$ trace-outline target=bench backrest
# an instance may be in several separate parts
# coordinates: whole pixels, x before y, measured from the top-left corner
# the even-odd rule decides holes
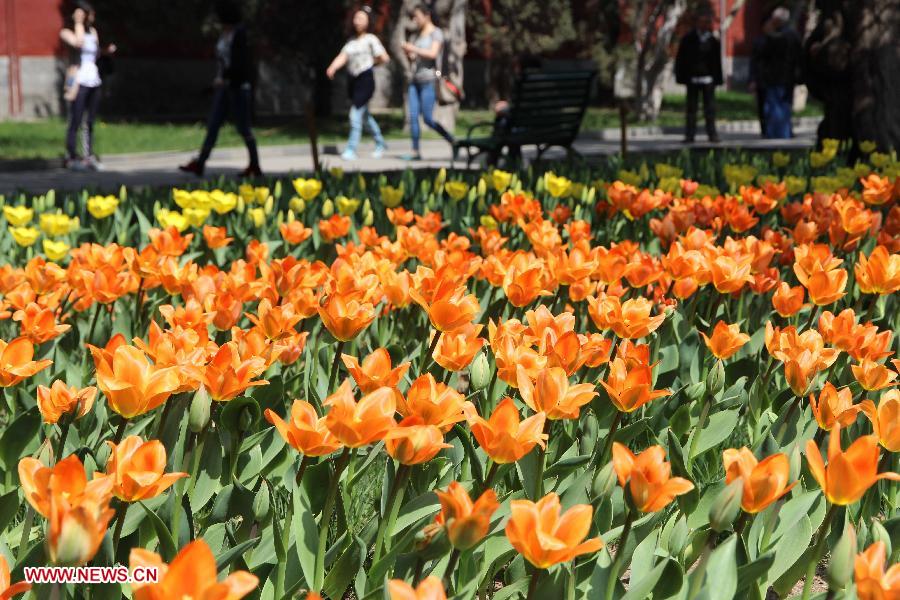
[[[592,85],[596,71],[578,71],[554,72],[537,71],[524,73],[516,83],[512,99],[510,115],[505,131],[496,133],[508,141],[526,143],[552,143],[566,145],[571,144],[577,135],[589,102]]]

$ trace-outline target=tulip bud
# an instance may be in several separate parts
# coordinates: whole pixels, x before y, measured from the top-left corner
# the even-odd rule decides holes
[[[262,523],[267,521],[271,513],[271,509],[269,497],[269,494],[263,490],[259,490],[261,491],[255,495],[252,508],[255,521]]]
[[[480,352],[473,362],[470,368],[470,381],[472,389],[480,391],[486,388],[489,384],[491,374],[491,370],[487,359],[484,353]]]
[[[438,172],[435,181],[435,189],[439,190],[443,188],[446,181],[447,175],[446,169],[442,167]]]
[[[716,360],[716,361],[712,368],[709,370],[706,381],[706,387],[710,395],[715,396],[724,389],[725,379],[724,366],[722,360]]]
[[[800,444],[794,444],[793,448],[789,454],[789,481],[795,481],[799,478],[802,466]]]
[[[192,399],[189,411],[189,424],[190,430],[194,433],[198,433],[204,429],[210,420],[211,406],[211,400],[207,391],[204,386],[201,386],[194,395]]]
[[[474,202],[477,198],[477,191],[474,187],[470,187],[469,190],[467,200],[470,204]]]
[[[277,180],[274,187],[273,196],[278,199],[280,200],[282,193],[282,185],[281,180]]]
[[[35,212],[39,214],[39,213],[43,212],[43,205],[42,207],[43,196],[39,196],[32,199],[32,208]]]
[[[153,214],[155,218],[158,214],[161,208],[160,202],[158,200],[154,202],[153,207],[152,214]]]
[[[334,202],[329,198],[323,202],[321,211],[321,215],[326,218],[328,218],[332,216],[334,212]]]
[[[829,589],[838,590],[844,590],[853,578],[855,560],[857,549],[856,533],[852,524],[848,523],[839,541],[831,551],[830,561],[826,571],[826,580],[829,585]]]
[[[574,218],[579,221],[582,217],[582,213],[583,213],[581,205],[576,205],[574,211]]]
[[[585,202],[586,205],[592,205],[595,201],[596,195],[596,191],[597,191],[595,187],[591,186],[587,191]]]
[[[128,195],[126,186],[124,184],[120,186],[119,194],[119,198],[120,202],[125,203],[127,200]]]
[[[265,202],[264,207],[265,214],[267,215],[271,214],[274,208],[274,196],[269,196]]]
[[[363,224],[363,226],[372,226],[374,222],[374,217],[373,212],[369,211],[364,213]]]
[[[722,532],[731,526],[741,509],[741,502],[743,490],[743,478],[737,478],[724,488],[717,496],[710,507],[709,514],[710,525],[714,532]]]
[[[477,187],[477,193],[480,198],[482,198],[486,195],[487,189],[487,184],[484,178],[479,180]]]
[[[236,212],[239,214],[243,214],[245,210],[245,203],[242,196],[238,196],[236,203]]]
[[[615,487],[616,481],[616,475],[612,461],[611,461],[596,474],[592,483],[592,494],[594,499],[604,498],[610,495]]]
[[[362,206],[362,210],[364,213],[367,212],[371,212],[371,204],[370,199],[366,198],[363,203]]]
[[[892,557],[892,547],[891,538],[885,527],[877,520],[871,520],[871,539],[873,543],[880,541],[885,544],[886,554],[888,557]]]
[[[701,400],[706,391],[706,383],[702,381],[690,384],[686,387],[684,392],[687,399],[692,402],[696,402]]]
[[[296,220],[295,214],[293,210],[290,208],[287,212],[287,222],[290,223]]]
[[[284,211],[280,211],[277,213],[276,220],[276,225],[280,227],[280,226],[285,220],[285,216]]]

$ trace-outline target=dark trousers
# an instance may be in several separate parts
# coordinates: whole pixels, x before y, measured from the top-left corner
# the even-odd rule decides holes
[[[77,133],[84,120],[83,143],[83,156],[88,157],[93,156],[93,128],[100,100],[100,87],[90,87],[80,86],[76,97],[71,104],[66,139],[66,149],[68,158],[72,159],[77,158],[78,154],[75,149]]]
[[[247,88],[235,88],[228,86],[222,86],[215,89],[211,111],[207,123],[207,133],[202,146],[198,162],[204,165],[211,153],[216,142],[219,131],[230,112],[236,128],[243,138],[249,154],[251,167],[259,167],[257,145],[250,126],[251,114],[252,90]]]
[[[771,139],[787,139],[792,137],[792,128],[791,117],[793,94],[793,88],[781,85],[767,87],[765,91],[764,110],[765,122],[764,137]]]
[[[710,139],[714,139],[718,137],[715,124],[715,88],[714,84],[687,84],[686,111],[686,124],[685,137],[689,140],[693,140],[696,133],[697,111],[699,98],[702,94],[704,115],[707,135]]]

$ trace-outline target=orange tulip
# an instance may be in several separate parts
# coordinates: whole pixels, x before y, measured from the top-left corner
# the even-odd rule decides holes
[[[435,425],[441,429],[442,433],[448,432],[454,424],[465,419],[463,411],[464,396],[454,389],[440,382],[436,381],[432,374],[427,373],[418,377],[412,384],[404,397],[398,394],[397,399],[397,411],[405,417],[414,416],[420,417],[425,424]]]
[[[871,400],[865,400],[859,404],[860,409],[868,418],[872,424],[874,433],[883,447],[892,452],[900,451],[900,390],[894,388],[884,393],[879,402],[877,409]]]
[[[181,478],[188,477],[188,473],[164,473],[166,465],[166,449],[159,440],[150,440],[145,442],[138,436],[128,436],[119,444],[108,441],[111,453],[106,466],[106,472],[114,481],[113,495],[126,502],[132,502],[151,499],[159,495]]]
[[[744,285],[753,281],[751,274],[752,264],[752,258],[748,257],[738,260],[728,255],[722,255],[709,262],[712,282],[717,290],[723,294],[730,294],[740,291]]]
[[[706,345],[715,357],[721,360],[726,360],[732,356],[750,340],[750,336],[740,332],[740,328],[739,324],[727,324],[723,321],[718,321],[715,326],[711,338],[702,332],[700,333]]]
[[[218,401],[228,401],[242,394],[250,387],[269,384],[267,380],[253,380],[266,370],[266,360],[258,356],[242,359],[236,342],[231,341],[221,345],[210,362],[203,368],[202,381],[211,399]]]
[[[31,302],[23,309],[16,311],[13,315],[13,320],[21,323],[21,335],[38,345],[54,339],[71,329],[71,325],[65,324],[57,325],[55,311],[50,308],[41,307],[37,303]]]
[[[484,326],[468,324],[454,331],[442,334],[432,355],[434,359],[440,366],[449,371],[460,371],[466,368],[485,344],[486,340],[477,336]]]
[[[37,390],[37,405],[45,423],[50,424],[57,423],[63,414],[72,413],[73,420],[83,417],[90,411],[96,396],[97,388],[92,386],[81,389],[67,387],[63,381],[55,380],[50,388],[40,385]]]
[[[324,325],[335,338],[341,341],[349,341],[353,339],[374,320],[376,315],[374,305],[365,299],[362,294],[351,292],[347,293],[337,293],[326,296],[317,309]]]
[[[775,328],[767,321],[765,333],[765,344],[771,356],[785,363],[785,376],[790,387],[796,396],[804,396],[813,377],[819,372],[831,366],[839,355],[839,350],[831,348],[825,348],[822,336],[814,329],[807,330],[798,335],[796,328],[792,326],[784,329]]]
[[[520,364],[517,371],[518,388],[523,401],[536,413],[544,412],[549,420],[568,419],[578,419],[580,412],[580,408],[591,401],[597,394],[592,384],[582,384],[570,385],[568,377],[565,370],[559,367],[552,367],[541,369],[534,382],[526,370]]]
[[[900,475],[892,472],[878,473],[878,463],[879,459],[878,438],[874,435],[863,436],[854,441],[846,451],[841,448],[840,433],[840,424],[836,423],[831,432],[828,450],[828,464],[826,465],[815,441],[809,440],[806,447],[807,460],[811,471],[829,501],[838,505],[848,505],[857,502],[871,486],[881,479],[900,481]]]
[[[141,548],[133,548],[130,553],[129,561],[131,570],[140,567],[157,569],[158,579],[157,583],[132,583],[133,596],[134,600],[166,600],[175,599],[210,600],[214,599],[229,600],[239,600],[257,588],[259,582],[257,576],[245,571],[232,571],[221,583],[217,579],[218,570],[215,557],[206,541],[199,539],[184,546],[168,566],[158,554]]]
[[[193,238],[193,234],[190,234],[182,236],[176,227],[170,226],[164,229],[151,228],[148,233],[153,249],[161,255],[176,257],[181,256],[188,248]]]
[[[740,449],[726,449],[723,453],[723,461],[726,473],[726,485],[738,478],[742,478],[743,490],[741,505],[745,512],[753,514],[760,512],[790,491],[798,482],[789,484],[790,465],[787,455],[780,453],[772,455],[759,462],[748,448],[744,447]]]
[[[24,582],[20,582],[15,584],[11,584],[10,570],[6,558],[0,554],[0,600],[8,600],[13,597],[31,590],[31,584]]]
[[[390,600],[446,600],[447,597],[440,579],[434,575],[430,575],[419,583],[418,587],[414,588],[409,584],[399,579],[393,579],[388,581],[388,592],[390,596]]]
[[[847,282],[848,274],[845,269],[837,269],[826,271],[820,268],[818,268],[811,272],[806,280],[801,282],[808,290],[811,301],[818,306],[824,306],[834,303],[845,295],[845,290]]]
[[[396,410],[396,397],[399,393],[392,388],[382,387],[362,397],[358,403],[354,399],[349,379],[343,382],[337,391],[326,399],[324,404],[331,407],[325,418],[325,424],[333,435],[345,446],[352,448],[360,447],[383,439],[388,432],[396,426],[393,416]]]
[[[15,385],[24,380],[31,377],[54,362],[46,359],[34,361],[34,347],[31,341],[25,337],[19,337],[8,343],[0,339],[0,387],[9,387]]]
[[[99,349],[91,348],[97,367],[97,385],[106,397],[111,409],[127,419],[146,413],[163,404],[182,384],[177,370],[173,367],[160,368],[151,364],[144,353],[134,346],[120,345],[113,351],[111,362],[106,362]]]
[[[772,304],[778,314],[786,318],[795,314],[803,308],[804,304],[805,288],[802,286],[791,287],[787,282],[781,282],[772,297]]]
[[[652,390],[652,367],[646,364],[639,364],[633,361],[626,362],[621,356],[617,356],[610,364],[609,372],[606,381],[599,382],[606,390],[610,399],[619,411],[629,413],[655,399],[669,395],[671,393],[668,389],[658,390]]]
[[[76,455],[72,455],[60,461],[54,467],[46,467],[36,459],[29,457],[21,459],[18,466],[19,479],[26,499],[37,512],[48,519],[47,545],[51,562],[58,565],[69,566],[83,565],[94,557],[106,533],[108,524],[115,513],[109,506],[114,482],[110,477],[98,475],[88,482],[83,465]]]
[[[312,229],[305,227],[301,221],[292,221],[290,222],[282,223],[278,226],[282,237],[287,243],[294,245],[300,244],[312,235]]]
[[[887,556],[886,547],[884,541],[877,541],[869,546],[866,550],[855,557],[854,572],[856,587],[856,595],[859,600],[896,600],[900,595],[900,564],[893,565],[885,571]]]
[[[267,421],[275,426],[282,438],[293,448],[305,456],[324,456],[330,454],[342,446],[326,426],[324,417],[318,417],[313,406],[308,402],[301,400],[295,400],[291,408],[290,422],[286,423],[272,409],[266,409],[264,416]]]
[[[349,217],[336,214],[327,219],[319,221],[318,226],[322,239],[326,242],[332,242],[337,239],[346,236],[349,232],[351,221]]]
[[[863,188],[862,197],[864,202],[871,205],[880,205],[885,204],[893,198],[898,190],[895,182],[891,181],[890,177],[885,176],[881,176],[875,173],[871,173],[866,177],[860,179]]]
[[[868,258],[861,252],[854,268],[857,280],[861,293],[886,295],[900,290],[900,254],[890,254],[885,246],[879,245],[872,252]]]
[[[463,551],[472,548],[486,536],[489,530],[491,516],[499,506],[496,494],[493,489],[488,489],[473,503],[468,493],[459,482],[450,482],[447,491],[435,490],[441,505],[441,511],[434,521],[446,529],[449,541],[456,548]]]
[[[208,248],[213,249],[227,247],[234,238],[227,237],[227,229],[224,227],[216,227],[208,225],[204,225],[202,232],[203,236]]]
[[[410,297],[425,310],[433,327],[442,332],[451,332],[472,322],[480,308],[477,298],[472,294],[468,294],[464,285],[456,286],[452,281],[442,280],[430,299],[426,299],[418,289],[410,288]]]
[[[411,416],[405,418],[385,435],[385,447],[388,454],[400,463],[406,465],[412,465],[424,463],[435,457],[442,449],[452,447],[444,442],[442,432],[437,426],[425,424],[421,417]]]
[[[506,535],[514,549],[538,569],[546,569],[554,565],[571,561],[578,556],[598,552],[604,545],[599,537],[585,539],[590,529],[593,511],[592,506],[585,504],[577,504],[562,514],[559,495],[551,492],[536,502],[525,500],[511,500],[511,515],[505,529]]]
[[[660,327],[665,318],[664,313],[651,318],[650,313],[653,305],[651,301],[642,297],[627,300],[621,304],[621,310],[611,315],[611,327],[617,336],[623,339],[635,339],[645,337]]]
[[[861,405],[852,405],[852,392],[847,386],[838,390],[829,382],[825,382],[817,401],[812,394],[809,398],[812,412],[820,428],[829,432],[837,421],[842,427],[846,427],[853,423],[861,409]]]
[[[613,463],[619,483],[623,488],[628,483],[632,501],[637,509],[642,512],[657,512],[672,502],[674,498],[694,489],[694,485],[688,480],[678,477],[671,477],[671,465],[665,461],[665,450],[658,445],[649,447],[638,455],[633,454],[627,447],[615,441],[613,447]]]
[[[851,365],[851,370],[855,378],[866,391],[874,391],[896,385],[895,379],[899,375],[884,365],[868,359],[864,359],[859,365]]]
[[[537,445],[544,449],[548,436],[542,432],[546,418],[545,413],[538,413],[520,421],[519,412],[511,398],[505,398],[496,407],[488,420],[478,415],[474,405],[467,401],[463,406],[463,411],[474,436],[485,453],[495,462],[501,464],[516,462],[531,451]]]
[[[295,312],[293,305],[289,303],[274,307],[268,299],[262,299],[258,305],[257,314],[246,314],[247,318],[264,334],[266,338],[275,341],[291,337],[297,335],[295,326],[304,316]]]
[[[392,363],[390,355],[386,349],[379,348],[364,358],[361,365],[356,357],[344,354],[341,355],[341,359],[362,393],[372,392],[380,387],[389,387],[396,388],[410,366],[409,362],[403,363],[392,369]]]

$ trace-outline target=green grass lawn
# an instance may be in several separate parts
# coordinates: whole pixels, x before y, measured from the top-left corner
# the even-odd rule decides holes
[[[198,148],[205,133],[204,123],[159,123],[116,121],[98,121],[95,132],[97,151],[100,155],[157,151],[186,151]],[[0,159],[55,158],[62,156],[66,124],[62,119],[47,119],[33,122],[0,122]],[[255,133],[260,145],[302,143],[308,139],[305,118],[274,122],[255,126]],[[729,120],[756,119],[755,98],[749,94],[737,92],[720,92],[717,96],[718,118]],[[588,110],[582,130],[589,131],[618,126],[618,110],[611,107],[592,107]],[[662,126],[678,126],[683,123],[684,96],[666,96],[656,124]],[[321,141],[325,143],[337,143],[345,139],[348,127],[344,115],[321,119],[318,124]],[[398,108],[376,115],[386,137],[390,139],[405,138],[403,112]],[[485,110],[462,110],[457,121],[457,134],[463,134],[472,123],[492,119],[492,112]],[[219,133],[218,147],[231,147],[243,145],[241,138],[230,124],[226,124]],[[820,115],[819,106],[811,103],[800,115]],[[437,137],[426,129],[424,137]]]

